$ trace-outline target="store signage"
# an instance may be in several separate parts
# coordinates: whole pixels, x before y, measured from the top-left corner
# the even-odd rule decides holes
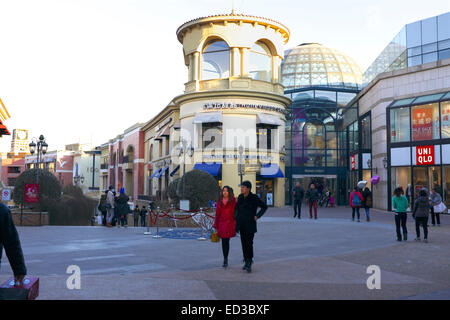
[[[276,112],[283,113],[284,115],[285,111],[285,110],[281,108],[272,106],[262,105],[253,104],[231,103],[224,102],[222,103],[210,103],[204,104],[204,110],[219,109],[235,109],[239,108],[250,109],[257,109]]]
[[[417,146],[416,149],[416,161],[417,165],[434,165],[435,163],[434,150],[434,146]]]
[[[25,187],[25,203],[37,203],[39,200],[39,185],[37,184],[26,184]]]
[[[356,170],[356,164],[355,155],[352,155],[351,158],[351,170]]]
[[[229,155],[202,155],[202,158],[205,159],[218,159],[216,160],[225,159],[239,159],[239,155],[227,154]],[[269,161],[273,161],[274,158],[270,156],[252,155],[243,155],[243,158],[248,160],[248,159]]]

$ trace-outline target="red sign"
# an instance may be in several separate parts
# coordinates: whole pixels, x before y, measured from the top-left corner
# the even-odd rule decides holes
[[[25,187],[25,203],[37,203],[39,200],[39,185],[37,184],[26,184]]]
[[[417,165],[434,165],[435,163],[434,150],[434,146],[417,146],[416,149],[416,161]]]
[[[414,108],[412,111],[412,131],[413,141],[418,141],[429,140],[433,139],[433,122],[432,124],[433,116],[433,107],[425,107],[421,108]]]
[[[352,155],[351,158],[351,170],[355,170],[356,169],[355,156],[356,155]]]

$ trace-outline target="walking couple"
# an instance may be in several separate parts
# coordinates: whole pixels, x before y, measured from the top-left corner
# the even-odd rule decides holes
[[[257,231],[257,220],[264,214],[267,209],[267,205],[256,195],[251,192],[252,184],[248,181],[244,181],[241,185],[241,193],[237,199],[234,196],[233,189],[228,186],[223,187],[216,206],[216,215],[214,225],[222,242],[222,248],[224,260],[223,265],[224,269],[228,267],[228,257],[230,245],[230,238],[233,238],[238,231],[240,234],[242,249],[245,263],[243,267],[247,272],[251,272],[251,267],[253,260],[253,243],[254,235]],[[257,212],[258,207],[261,209]]]

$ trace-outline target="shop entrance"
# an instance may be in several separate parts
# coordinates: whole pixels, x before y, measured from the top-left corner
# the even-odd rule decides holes
[[[261,179],[263,178],[256,180],[256,195],[269,206],[274,206],[274,180],[272,179]]]
[[[326,191],[330,191],[331,195],[334,199],[335,204],[337,204],[337,175],[317,175],[313,176],[305,175],[294,175],[292,178],[292,187],[294,188],[299,181],[302,187],[306,194],[306,192],[311,184],[314,183],[321,197]],[[326,202],[321,202],[322,206],[326,206]]]
[[[433,166],[429,167],[413,167],[413,177],[414,195],[414,199],[416,199],[419,193],[422,188],[426,188],[429,194],[430,190],[438,187],[438,193],[442,193],[441,188],[442,186],[441,181],[441,174],[439,166]]]

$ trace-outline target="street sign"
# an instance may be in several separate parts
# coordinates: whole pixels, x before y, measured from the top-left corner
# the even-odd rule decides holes
[[[9,189],[3,189],[2,192],[2,201],[10,201],[11,199],[11,190]]]

